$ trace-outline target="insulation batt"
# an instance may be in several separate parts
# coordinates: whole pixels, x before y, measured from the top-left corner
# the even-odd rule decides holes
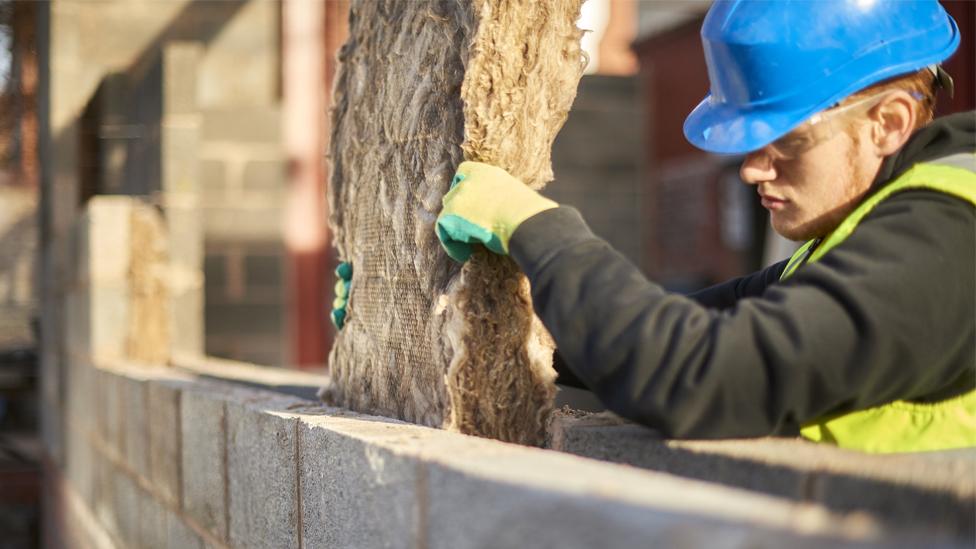
[[[325,401],[352,409],[512,442],[541,445],[555,394],[552,340],[532,311],[528,283],[510,259],[480,250],[462,268],[442,251],[432,228],[456,166],[463,160],[485,161],[504,168],[536,190],[552,179],[550,153],[553,140],[568,115],[585,62],[577,26],[582,0],[509,0],[397,1],[363,0],[351,3],[349,40],[340,50],[332,119],[330,203],[332,229],[340,258],[354,265],[346,324],[336,339],[330,358],[330,382],[320,393]]]

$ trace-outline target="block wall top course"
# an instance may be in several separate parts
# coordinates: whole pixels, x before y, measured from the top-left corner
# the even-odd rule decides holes
[[[912,522],[912,516],[886,517],[867,511],[839,512],[819,500],[805,501],[654,471],[547,450],[502,443],[324,406],[315,401],[252,387],[263,380],[266,387],[318,386],[322,377],[299,372],[269,369],[221,360],[180,357],[180,368],[149,368],[115,361],[104,369],[102,379],[119,376],[166,384],[198,399],[224,402],[238,435],[271,432],[275,435],[258,452],[286,460],[268,470],[273,482],[284,481],[278,498],[294,492],[299,500],[286,506],[289,524],[297,517],[297,527],[312,532],[301,521],[330,516],[326,510],[315,507],[344,501],[338,496],[315,497],[308,489],[376,490],[369,483],[382,477],[380,463],[397,463],[390,480],[404,489],[381,484],[398,498],[414,498],[418,511],[400,517],[411,529],[402,535],[434,543],[472,519],[464,510],[475,503],[443,498],[482,498],[495,493],[493,506],[528,498],[542,506],[529,515],[541,519],[550,511],[547,523],[570,525],[577,521],[606,529],[617,523],[613,517],[645,515],[648,521],[625,521],[630,535],[649,534],[649,539],[668,540],[673,531],[689,533],[696,527],[705,532],[734,533],[733,539],[779,541],[857,543],[910,546],[919,543],[951,546],[972,537],[964,526]],[[871,468],[919,468],[911,455],[892,458],[856,455],[836,449],[810,448],[799,441],[668,442],[665,448],[679,457],[689,452],[712,453],[717,463],[715,475],[722,476],[722,460],[768,456],[773,464],[789,458],[822,467],[848,460],[856,465],[836,465],[852,475],[871,475]],[[524,532],[523,506],[512,504],[512,511],[488,518],[498,528]],[[236,478],[260,456],[239,452],[227,474]],[[318,532],[318,539],[381,539],[385,534],[375,532],[364,537],[346,530],[333,534]],[[246,494],[246,475],[228,481],[232,484],[230,514],[241,509],[232,502]],[[325,473],[312,465],[324,456],[302,456],[302,451],[339,451],[320,464],[344,469]],[[591,421],[590,428],[635,429],[598,418]],[[914,474],[879,473],[903,482],[920,482]],[[941,456],[949,471],[960,471],[955,457]],[[339,486],[321,474],[342,475],[351,475]],[[240,541],[250,535],[245,531],[230,535]],[[646,442],[648,436],[631,430],[630,434]],[[461,546],[479,547],[472,537]],[[231,530],[241,518],[230,517]],[[273,449],[284,443],[288,452]],[[932,472],[937,479],[950,473]],[[944,484],[924,484],[933,490]],[[289,473],[279,479],[278,469]]]
[[[830,445],[810,443],[801,439],[775,438],[728,440],[665,440],[650,429],[628,422],[609,412],[582,414],[564,410],[556,412],[552,420],[550,447],[556,449],[639,466],[660,447],[660,452],[670,451],[684,455],[709,455],[735,460],[743,460],[770,466],[779,466],[807,472],[821,472],[882,481],[955,495],[961,499],[976,500],[976,449],[967,449],[908,454],[870,454],[838,448]]]

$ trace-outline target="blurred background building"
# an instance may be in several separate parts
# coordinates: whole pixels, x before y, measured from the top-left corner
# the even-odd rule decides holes
[[[37,493],[28,456],[37,450],[29,436],[37,427],[35,395],[38,370],[46,374],[44,399],[57,400],[63,394],[57,366],[68,350],[48,347],[39,354],[37,334],[58,342],[66,331],[63,298],[72,228],[91,196],[111,194],[143,196],[162,211],[168,224],[173,286],[174,349],[190,354],[199,353],[267,365],[322,369],[333,333],[328,317],[334,263],[326,223],[328,111],[336,54],[344,39],[349,0],[132,0],[20,2],[2,0],[0,4],[0,369],[0,428],[5,433],[0,475],[0,518],[29,513]],[[682,137],[682,120],[708,90],[698,31],[709,0],[587,0],[580,25],[592,31],[584,40],[591,61],[570,116],[554,145],[555,182],[545,193],[579,208],[592,227],[653,278],[673,290],[688,291],[752,270],[788,255],[791,246],[772,236],[754,190],[738,181],[738,158],[709,155],[691,147]],[[975,108],[974,1],[942,2],[960,25],[964,43],[946,66],[957,82],[954,100],[940,104],[941,113]]]
[[[5,204],[43,202],[39,229],[43,240],[56,241],[88,198],[97,194],[143,195],[166,211],[175,244],[169,252],[183,265],[180,308],[200,312],[201,326],[185,325],[177,336],[188,351],[272,365],[322,367],[332,333],[326,318],[331,292],[331,254],[325,222],[327,112],[336,51],[345,37],[347,1],[288,2],[194,0],[93,2],[67,0],[39,3],[2,1],[7,22],[2,146],[4,189],[26,189]],[[698,31],[709,1],[588,0],[579,25],[590,30],[583,42],[591,59],[572,113],[554,148],[555,180],[546,193],[578,207],[594,228],[657,281],[684,292],[754,269],[789,253],[789,247],[770,237],[765,213],[737,175],[738,158],[709,155],[691,147],[680,133],[683,118],[708,90]],[[944,2],[962,27],[964,43],[948,67],[957,77],[957,97],[941,111],[973,108],[972,1]],[[0,291],[23,301],[34,294],[29,264],[5,268]],[[25,237],[18,237],[20,256],[33,257]]]

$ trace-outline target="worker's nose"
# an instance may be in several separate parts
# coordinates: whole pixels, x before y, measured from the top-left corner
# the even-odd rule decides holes
[[[740,177],[746,184],[757,184],[762,182],[771,181],[776,179],[776,172],[772,156],[765,148],[747,154],[740,168]]]

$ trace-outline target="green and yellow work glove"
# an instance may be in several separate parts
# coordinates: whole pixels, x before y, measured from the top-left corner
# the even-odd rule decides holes
[[[459,262],[465,262],[472,253],[474,244],[481,244],[493,252],[508,255],[509,239],[521,223],[540,212],[558,207],[557,203],[544,197],[500,168],[479,162],[463,162],[458,168],[449,192],[442,198],[443,208],[436,222],[436,233],[443,247],[451,258]]]
[[[335,288],[335,298],[332,305],[331,318],[337,329],[341,330],[343,328],[347,314],[346,307],[347,305],[352,275],[352,264],[347,262],[341,262],[334,271],[337,277]]]

